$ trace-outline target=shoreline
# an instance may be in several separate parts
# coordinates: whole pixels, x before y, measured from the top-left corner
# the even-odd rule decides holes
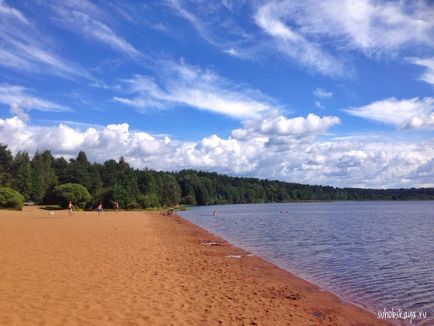
[[[391,323],[379,320],[370,312],[341,299],[337,296],[257,256],[250,256],[248,252],[178,216],[167,217],[154,212],[103,212],[100,217],[94,212],[79,212],[69,218],[66,211],[56,211],[52,217],[47,211],[26,207],[23,212],[0,211],[0,244],[4,250],[0,252],[0,325],[66,324],[196,325],[391,325]],[[213,241],[221,245],[210,245]]]
[[[217,242],[224,244],[228,248],[232,248],[237,251],[246,253],[240,256],[245,257],[254,257],[259,260],[263,261],[263,263],[270,265],[270,267],[281,271],[288,274],[288,278],[297,279],[302,282],[306,282],[310,286],[316,291],[320,292],[327,293],[335,297],[339,303],[350,306],[355,307],[370,315],[376,318],[375,312],[366,307],[350,301],[345,299],[337,293],[327,289],[321,287],[321,286],[314,283],[282,267],[277,264],[270,261],[265,257],[258,256],[251,253],[247,250],[243,248],[234,245],[222,237],[215,234],[177,214],[176,213],[176,217],[180,219],[185,223],[190,225],[193,228],[198,228],[211,237]],[[399,323],[395,323],[390,321],[382,321],[377,319],[380,323],[385,323],[385,325],[400,325]],[[300,201],[298,202],[288,202],[290,203],[309,202],[307,201]]]

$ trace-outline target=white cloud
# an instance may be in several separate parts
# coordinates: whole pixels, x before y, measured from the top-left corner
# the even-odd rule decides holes
[[[246,8],[241,8],[245,5],[244,1],[228,2],[206,2],[176,0],[166,0],[165,2],[174,13],[188,22],[201,38],[227,55],[247,60],[252,60],[256,50],[251,44],[255,44],[257,40],[254,36],[244,30],[237,20],[230,16],[236,11],[241,12],[246,10]]]
[[[269,144],[266,137],[252,137],[244,139],[236,139],[232,137],[225,139],[212,135],[197,141],[185,142],[171,139],[166,136],[156,136],[143,131],[130,130],[128,124],[114,124],[99,128],[78,129],[64,124],[45,127],[29,125],[17,117],[6,119],[0,119],[0,138],[15,153],[19,150],[25,150],[33,154],[36,150],[50,149],[54,155],[76,156],[79,150],[85,150],[90,160],[102,161],[123,156],[135,167],[169,170],[188,168],[216,171],[236,175],[251,176],[295,182],[340,186],[379,187],[395,187],[434,186],[433,158],[434,154],[434,139],[422,141],[415,143],[381,135],[373,136],[362,135],[350,137],[334,137],[325,141],[309,137],[288,142],[284,146]],[[265,134],[287,134],[288,129],[278,130],[265,128]]]
[[[26,24],[28,24],[29,23],[26,17],[18,10],[14,8],[7,6],[3,0],[0,0],[0,15],[4,15],[11,16],[17,19]]]
[[[138,75],[126,81],[130,92],[134,94],[133,97],[114,97],[114,100],[140,109],[159,108],[177,104],[186,105],[200,110],[204,110],[229,116],[235,118],[258,118],[263,115],[277,110],[270,99],[258,91],[232,83],[210,70],[206,70],[193,66],[165,61],[158,64],[157,76],[157,80],[147,76]]]
[[[204,38],[206,41],[215,46],[219,45],[219,42],[215,40],[215,36],[213,34],[203,22],[190,11],[185,9],[182,5],[180,1],[176,0],[168,0],[167,3],[179,16],[185,19],[189,22],[202,38]]]
[[[352,115],[388,124],[392,124],[404,129],[423,128],[434,128],[434,98],[430,97],[427,97],[422,99],[416,98],[400,100],[393,98],[377,101],[365,106],[350,108],[343,110]]]
[[[223,52],[232,56],[237,57],[241,56],[240,52],[237,50],[233,48],[228,48],[230,49],[223,50]]]
[[[324,109],[324,107],[321,103],[321,102],[316,100],[315,102],[314,100],[314,103],[317,108]]]
[[[10,106],[10,114],[19,118],[23,121],[27,121],[29,119],[29,115],[21,108],[19,107],[17,103],[12,103]]]
[[[29,110],[34,109],[42,111],[57,112],[62,112],[71,111],[71,109],[67,107],[41,98],[36,96],[32,95],[30,90],[21,86],[5,84],[0,84],[0,103],[11,106],[11,112],[18,115],[25,114],[23,110]]]
[[[329,75],[337,75],[342,74],[343,70],[341,63],[314,42],[307,39],[284,22],[283,19],[287,12],[288,2],[269,2],[258,9],[255,15],[255,21],[258,26],[275,39],[277,47],[281,52],[300,63],[321,73]]]
[[[281,137],[300,138],[316,136],[325,132],[331,127],[340,123],[340,119],[338,117],[330,116],[320,117],[312,113],[305,117],[287,118],[283,116],[259,120],[248,120],[243,122],[243,128],[236,129],[232,132],[232,136],[236,139],[248,139],[248,138],[265,136],[270,138],[275,137]]]
[[[53,2],[51,7],[59,16],[62,22],[66,24],[67,27],[87,37],[89,37],[106,44],[119,51],[127,54],[133,57],[138,57],[141,55],[139,51],[125,39],[116,33],[108,26],[96,17],[103,15],[96,6],[86,0],[79,0],[81,1],[61,2]]]
[[[430,58],[409,58],[408,61],[414,64],[425,68],[425,70],[420,77],[420,81],[421,80],[427,83],[434,85],[434,57]]]
[[[333,92],[325,90],[326,89],[320,88],[316,88],[313,92],[314,96],[320,99],[324,99],[331,98],[333,96]]]
[[[256,24],[260,27],[275,40],[276,48],[294,60],[323,74],[334,74],[345,73],[339,60],[329,52],[336,53],[351,50],[357,50],[369,55],[377,55],[393,53],[402,49],[407,46],[420,44],[432,47],[434,43],[432,36],[434,32],[434,7],[428,1],[386,1],[364,0],[330,0],[324,1],[306,0],[304,1],[271,1],[257,7],[255,17]]]
[[[382,2],[370,0],[335,0],[321,1],[307,0],[302,2],[286,1],[279,8],[283,11],[282,15],[295,26],[304,35],[315,35],[332,39],[344,45],[368,51],[379,51],[396,49],[411,43],[421,43],[433,45],[432,33],[434,28],[434,7],[425,1],[404,1],[396,2],[386,1]]]
[[[89,78],[88,72],[80,66],[69,61],[56,54],[50,41],[47,35],[42,35],[38,32],[38,28],[33,24],[18,10],[8,6],[2,1],[0,3],[0,65],[18,70],[31,71],[35,71],[53,74],[68,78],[75,77],[84,77]]]

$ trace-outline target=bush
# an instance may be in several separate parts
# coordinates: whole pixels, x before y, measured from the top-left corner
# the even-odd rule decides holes
[[[24,203],[24,196],[12,189],[4,187],[0,187],[0,208],[5,208],[18,210],[22,210]]]
[[[128,210],[129,209],[137,209],[141,208],[139,204],[136,201],[132,200],[130,201],[128,201],[125,208]]]
[[[153,194],[148,194],[150,195],[143,195],[139,196],[139,203],[142,208],[156,208],[160,206],[160,202],[159,201],[157,195]]]
[[[61,185],[55,187],[54,192],[56,198],[59,203],[62,207],[67,207],[69,201],[71,201],[75,207],[83,208],[90,202],[92,198],[86,188],[79,184],[69,183]]]
[[[195,206],[197,204],[196,201],[195,197],[194,197],[191,195],[186,195],[188,196],[184,196],[181,200],[181,204],[187,205],[190,206]]]

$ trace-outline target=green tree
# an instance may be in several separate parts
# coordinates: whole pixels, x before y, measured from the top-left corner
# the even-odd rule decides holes
[[[179,203],[181,198],[181,189],[174,176],[170,175],[166,175],[163,179],[162,186],[160,190],[160,200],[162,205],[165,206],[171,206],[175,205]]]
[[[32,167],[33,171],[32,180],[32,191],[31,196],[33,200],[37,203],[42,203],[45,195],[51,192],[57,183],[57,177],[55,171],[53,167],[53,161],[54,159],[50,151],[46,150],[42,152],[37,151],[34,156],[32,160]]]
[[[8,150],[6,145],[4,145],[0,144],[0,185],[9,186],[11,181],[13,160],[11,152]]]
[[[158,208],[160,205],[160,203],[157,195],[155,194],[149,194],[147,195],[140,195],[138,199],[138,201],[139,205],[143,208]]]
[[[92,188],[91,176],[90,175],[91,165],[87,158],[87,157],[84,151],[80,151],[75,160],[71,159],[69,164],[68,171],[68,182],[82,184],[87,190]]]
[[[14,177],[13,178],[12,187],[24,196],[25,199],[30,199],[32,194],[32,169],[31,162],[29,158],[28,153],[24,152],[18,152],[15,157],[13,163],[13,173]]]
[[[87,204],[89,204],[92,198],[87,189],[80,184],[66,183],[68,184],[59,185],[54,188],[54,193],[59,203],[63,207],[67,207],[69,200],[77,207],[81,208],[85,208]]]
[[[62,157],[58,158],[55,158],[52,165],[56,175],[58,179],[59,184],[62,184],[70,182],[68,175],[69,165],[68,161],[66,160]]]

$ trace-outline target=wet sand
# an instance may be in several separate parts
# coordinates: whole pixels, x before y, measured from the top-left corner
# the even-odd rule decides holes
[[[343,303],[335,296],[259,258],[252,256],[179,217],[166,217],[153,212],[104,212],[99,216],[94,212],[80,212],[71,217],[64,211],[49,212],[32,207],[20,212],[0,211],[0,325],[367,325],[386,325],[371,314],[352,305]],[[209,245],[211,241],[221,245]]]

